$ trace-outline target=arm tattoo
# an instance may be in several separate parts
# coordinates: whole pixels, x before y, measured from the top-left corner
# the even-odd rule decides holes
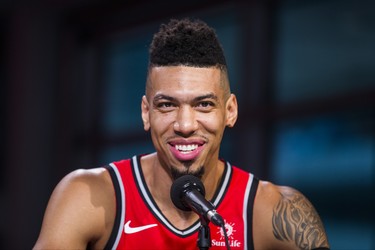
[[[311,249],[324,246],[329,246],[324,229],[323,225],[316,211],[312,205],[304,196],[297,192],[292,193],[281,193],[281,199],[273,210],[273,216],[272,221],[273,229],[273,233],[276,238],[282,241],[292,241],[301,249]]]

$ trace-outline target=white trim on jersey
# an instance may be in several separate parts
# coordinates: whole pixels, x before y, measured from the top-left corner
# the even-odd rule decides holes
[[[220,190],[216,198],[213,202],[213,203],[216,208],[218,204],[221,200],[224,194],[224,193],[228,186],[230,177],[232,172],[232,168],[228,161],[227,164],[226,175],[224,177],[223,185],[222,185]]]
[[[243,201],[244,201],[243,207],[244,205],[243,212],[244,230],[244,249],[249,249],[247,248],[248,246],[248,225],[247,226],[248,220],[247,216],[248,208],[248,203],[249,195],[251,188],[254,176],[255,175],[249,174],[249,178],[247,183]],[[250,226],[252,226],[251,224]]]
[[[121,201],[122,205],[120,221],[119,228],[117,233],[115,242],[113,244],[112,249],[117,249],[120,239],[122,235],[124,225],[125,217],[125,210],[126,212],[125,205],[125,196],[124,185],[122,181],[122,179],[117,167],[114,163],[110,163],[112,164],[108,164],[111,166],[115,173],[118,181],[121,194]]]

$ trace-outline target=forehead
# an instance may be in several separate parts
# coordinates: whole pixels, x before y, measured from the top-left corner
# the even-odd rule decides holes
[[[223,91],[222,84],[221,85],[222,77],[221,70],[215,67],[203,68],[184,66],[166,66],[164,67],[155,67],[150,70],[148,82],[148,94],[153,95],[161,93],[171,93],[184,95],[202,93],[214,93],[219,96]]]

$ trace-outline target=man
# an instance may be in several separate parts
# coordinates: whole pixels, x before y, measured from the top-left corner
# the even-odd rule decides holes
[[[173,181],[184,175],[194,175],[203,182],[206,192],[205,198],[215,205],[218,212],[224,219],[228,242],[225,241],[224,230],[210,223],[211,249],[287,249],[328,249],[329,245],[321,220],[310,202],[300,193],[292,188],[276,186],[271,183],[259,180],[252,175],[219,159],[219,150],[225,127],[234,127],[237,117],[237,103],[235,95],[231,93],[224,54],[214,30],[201,21],[184,20],[174,20],[161,27],[151,43],[149,65],[146,87],[146,93],[141,102],[142,118],[145,130],[150,132],[156,153],[136,156],[131,159],[115,162],[106,167],[87,170],[77,170],[66,176],[55,189],[48,204],[39,238],[36,244],[35,249],[176,249],[197,249],[197,236],[201,221],[198,215],[191,211],[184,211],[175,207],[170,197],[170,191]]]

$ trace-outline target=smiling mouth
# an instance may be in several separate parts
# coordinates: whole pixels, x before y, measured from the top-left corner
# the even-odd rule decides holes
[[[204,148],[204,143],[199,142],[195,141],[196,142],[189,142],[191,143],[185,142],[179,142],[169,143],[171,151],[171,152],[176,159],[182,162],[191,161],[195,159],[200,155]]]
[[[196,144],[191,144],[189,145],[174,145],[175,149],[184,154],[187,154],[197,149],[198,147],[198,145]]]

